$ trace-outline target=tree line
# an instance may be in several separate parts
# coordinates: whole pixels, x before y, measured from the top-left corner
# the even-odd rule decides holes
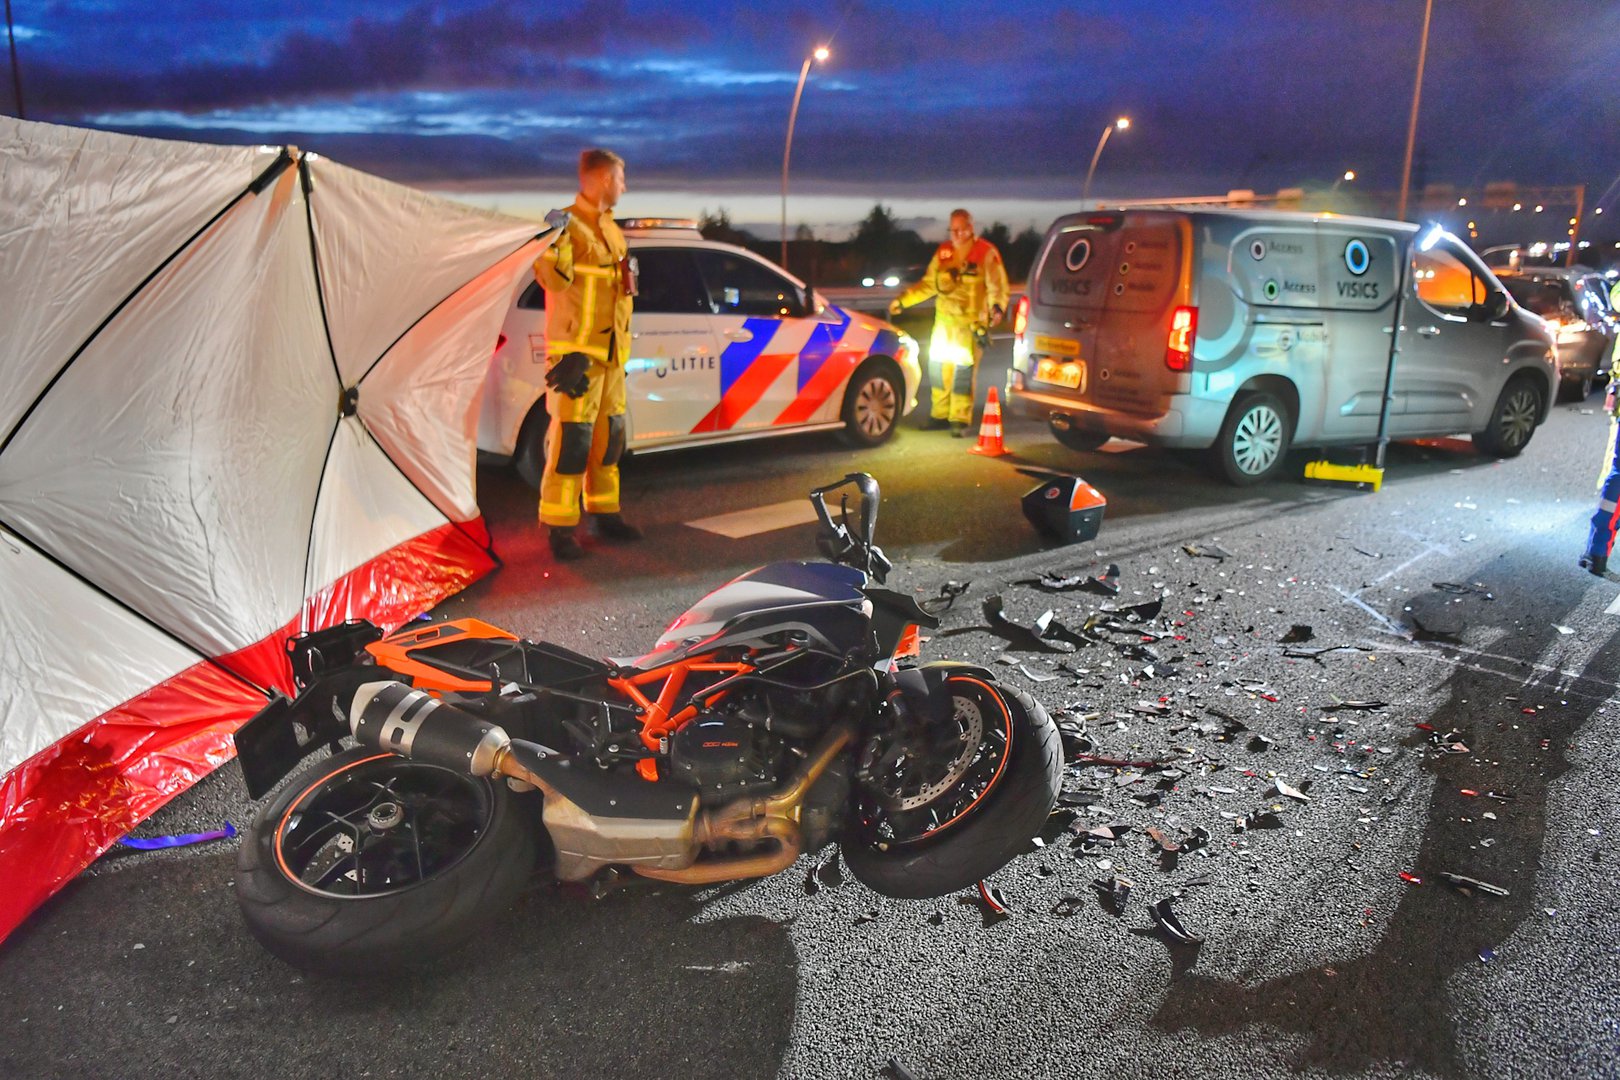
[[[788,270],[815,285],[842,285],[859,283],[865,277],[879,278],[893,272],[909,282],[921,274],[937,244],[923,239],[915,230],[901,228],[891,209],[879,203],[874,205],[848,240],[835,242],[816,238],[807,225],[799,224],[788,247]],[[979,230],[981,236],[993,243],[1002,254],[1009,276],[1015,281],[1025,281],[1038,251],[1043,235],[1030,227],[1015,235],[1005,223],[995,222]],[[747,248],[775,262],[781,258],[780,240],[764,239],[734,225],[725,209],[702,215],[698,227],[705,238]]]

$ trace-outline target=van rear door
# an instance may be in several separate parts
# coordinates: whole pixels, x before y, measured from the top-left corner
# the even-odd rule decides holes
[[[1190,302],[1189,269],[1190,224],[1185,214],[1134,210],[1125,214],[1122,227],[1117,230],[1112,263],[1106,267],[1103,319],[1096,341],[1092,400],[1102,407],[1157,417],[1167,411],[1169,395],[1186,391],[1190,380],[1187,369],[1173,370],[1165,361],[1174,308]]]
[[[1030,373],[1039,389],[1063,388],[1077,398],[1091,397],[1099,325],[1102,319],[1108,285],[1108,274],[1117,254],[1122,216],[1117,213],[1095,213],[1061,217],[1048,232],[1048,238],[1031,278]]]

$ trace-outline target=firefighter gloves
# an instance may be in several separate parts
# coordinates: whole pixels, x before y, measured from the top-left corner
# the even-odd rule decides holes
[[[584,353],[574,352],[565,355],[546,372],[545,380],[547,387],[576,399],[584,396],[590,387],[587,373],[589,358]]]

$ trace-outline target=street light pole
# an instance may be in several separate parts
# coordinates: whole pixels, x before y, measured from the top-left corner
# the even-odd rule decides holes
[[[787,233],[787,200],[790,157],[797,112],[810,68],[813,62],[826,61],[830,51],[824,46],[819,46],[804,60],[793,98],[787,130],[782,169],[781,190],[781,220],[780,224],[781,264],[785,270],[788,260]]]
[[[1130,120],[1125,117],[1120,117],[1111,124],[1105,127],[1099,139],[1088,169],[1084,183],[1082,201],[1089,202],[1089,194],[1093,176],[1102,152],[1111,134],[1115,129],[1124,130],[1130,126]]]
[[[5,0],[5,14],[8,36],[10,63],[15,103],[18,119],[25,119],[20,72],[18,62],[12,13],[10,0]]]
[[[1408,201],[1411,170],[1429,33],[1433,0],[1426,0],[1425,15],[1423,24],[1405,152],[1396,219],[1405,220]]]

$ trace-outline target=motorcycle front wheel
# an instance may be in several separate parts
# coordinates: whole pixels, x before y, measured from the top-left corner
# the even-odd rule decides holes
[[[534,870],[539,840],[539,808],[500,783],[361,747],[319,761],[296,776],[256,815],[237,854],[236,894],[249,930],[270,952],[299,968],[328,974],[373,975],[419,966],[444,956],[471,937],[485,920],[509,906]]]
[[[1029,848],[1054,808],[1061,781],[1061,746],[1056,727],[1042,706],[1023,691],[965,673],[944,680],[950,706],[933,721],[928,751],[904,754],[857,798],[854,820],[841,849],[853,875],[876,892],[896,898],[918,899],[939,896],[971,887]]]

